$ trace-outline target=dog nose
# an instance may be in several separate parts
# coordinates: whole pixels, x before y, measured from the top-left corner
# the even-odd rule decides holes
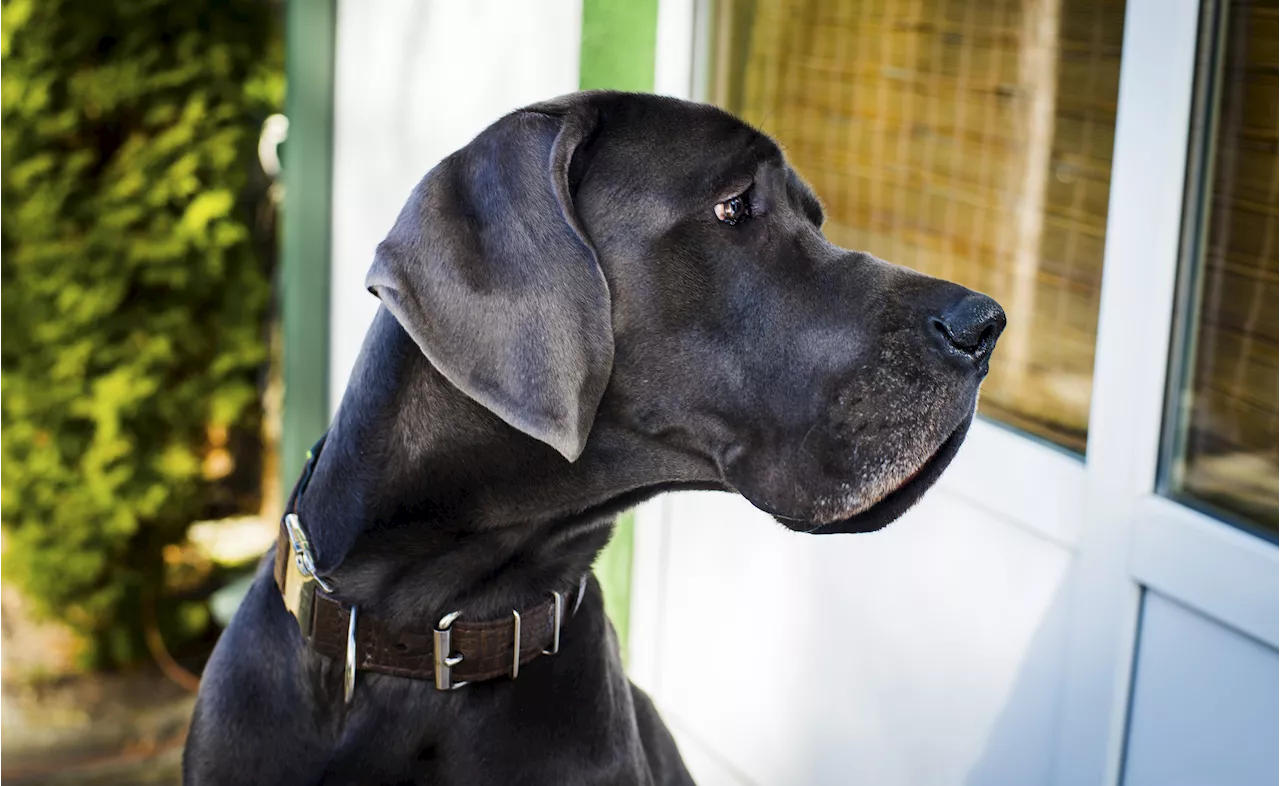
[[[975,362],[981,362],[990,354],[1006,324],[1006,316],[1000,305],[988,296],[973,292],[968,292],[952,304],[940,315],[932,318],[933,326],[947,348],[958,352]]]

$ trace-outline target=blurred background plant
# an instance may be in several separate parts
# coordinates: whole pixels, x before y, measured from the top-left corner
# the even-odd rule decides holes
[[[216,565],[179,547],[193,521],[260,512],[264,485],[263,400],[268,362],[268,319],[275,259],[274,212],[256,152],[259,128],[283,103],[284,81],[280,7],[264,0],[3,0],[2,104],[3,464],[4,575],[36,615],[60,620],[73,632],[80,668],[126,665],[144,658],[149,640],[154,655],[201,639],[211,628],[207,596],[217,582]]]

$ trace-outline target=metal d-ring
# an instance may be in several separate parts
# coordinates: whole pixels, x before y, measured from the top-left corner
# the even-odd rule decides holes
[[[461,611],[453,611],[442,617],[433,633],[435,674],[435,682],[437,690],[444,691],[453,690],[466,685],[466,681],[454,682],[452,678],[452,668],[463,661],[463,655],[451,653],[451,626],[461,615]]]
[[[350,705],[354,692],[356,668],[356,654],[358,607],[354,605],[350,608],[345,665],[344,670],[344,704]]]

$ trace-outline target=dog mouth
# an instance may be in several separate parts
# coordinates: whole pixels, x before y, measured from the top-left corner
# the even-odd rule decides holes
[[[965,437],[973,419],[971,414],[961,422],[941,443],[937,449],[895,488],[865,507],[835,520],[806,527],[800,521],[774,515],[784,526],[811,534],[864,533],[881,529],[904,514],[933,486],[954,457]]]

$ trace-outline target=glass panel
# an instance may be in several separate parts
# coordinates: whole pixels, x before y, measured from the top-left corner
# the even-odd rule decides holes
[[[831,241],[962,283],[998,298],[1010,317],[980,403],[984,414],[1081,452],[1085,447],[1109,190],[1124,11],[1124,0],[756,0],[720,4],[713,99],[779,139],[792,163],[822,197],[829,217],[826,232]]]
[[[1277,323],[1278,317],[1277,176],[1277,1],[1210,4],[1204,24],[1198,108],[1189,192],[1187,254],[1184,266],[1181,352],[1174,365],[1173,456],[1167,480],[1173,495],[1238,516],[1275,537],[1280,470],[1277,452]]]

